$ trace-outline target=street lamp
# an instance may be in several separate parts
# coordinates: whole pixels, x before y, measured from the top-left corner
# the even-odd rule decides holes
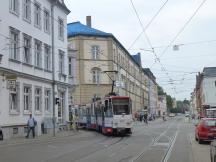
[[[4,55],[0,54],[0,64],[1,64],[3,56]]]

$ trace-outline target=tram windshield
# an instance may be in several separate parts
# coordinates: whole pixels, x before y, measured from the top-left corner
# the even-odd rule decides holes
[[[131,111],[129,99],[115,99],[112,101],[113,105],[113,111],[114,115],[120,115],[124,114],[126,115],[130,114]]]
[[[210,109],[206,109],[206,117],[209,118],[216,118],[216,108],[212,108]]]

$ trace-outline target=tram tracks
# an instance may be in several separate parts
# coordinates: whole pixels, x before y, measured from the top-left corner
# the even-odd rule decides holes
[[[144,148],[136,157],[132,158],[133,159],[129,162],[137,162],[143,160],[143,158],[146,152],[147,151],[151,149],[153,148],[151,147],[161,147],[162,145],[159,145],[159,141],[162,137],[166,137],[168,139],[168,143],[167,144],[169,145],[163,145],[166,147],[165,151],[166,150],[162,157],[161,161],[159,162],[167,162],[169,158],[172,151],[172,149],[174,145],[178,134],[179,124],[178,125],[176,128],[177,128],[175,133],[172,139],[171,137],[165,134],[175,125],[178,120],[176,120],[176,121],[170,124],[165,131],[163,131],[160,135],[153,138],[151,143],[150,143],[148,147]]]

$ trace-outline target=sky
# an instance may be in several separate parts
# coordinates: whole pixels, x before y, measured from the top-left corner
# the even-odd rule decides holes
[[[67,18],[68,23],[78,21],[86,25],[86,16],[90,15],[92,18],[92,27],[113,34],[129,52],[131,55],[141,52],[142,64],[143,68],[150,68],[156,78],[156,82],[163,88],[165,92],[178,100],[190,99],[190,94],[195,87],[197,73],[202,71],[204,67],[212,67],[216,66],[216,12],[215,8],[216,4],[216,0],[131,0],[93,0],[89,1],[83,0],[65,0],[66,5],[71,11]],[[147,26],[154,16],[165,3],[165,5],[143,34],[143,28]],[[177,45],[178,50],[173,49],[173,45]],[[136,38],[142,33],[139,39]],[[134,43],[133,43],[136,39],[138,40]]]

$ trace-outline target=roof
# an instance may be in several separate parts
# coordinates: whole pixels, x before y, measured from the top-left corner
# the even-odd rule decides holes
[[[204,77],[215,77],[216,75],[216,67],[206,67],[203,69],[203,73]]]
[[[91,37],[89,36],[102,37],[106,38],[108,37],[112,38],[131,58],[134,62],[136,64],[139,66],[141,65],[136,61],[134,59],[127,50],[115,37],[112,33],[107,33],[102,31],[88,26],[83,24],[78,21],[77,22],[73,22],[68,24],[67,27],[67,33],[68,38],[78,36],[87,36]]]
[[[55,4],[61,8],[65,11],[67,15],[71,12],[70,11],[67,7],[64,2],[64,0],[50,0],[50,2]]]
[[[69,23],[67,26],[68,32],[68,37],[71,37],[79,35],[93,36],[97,36],[104,37],[112,36],[112,34],[108,33],[95,29],[83,24],[78,21],[78,22]]]
[[[132,55],[133,59],[141,66],[141,58],[140,53],[135,54],[137,55]]]

